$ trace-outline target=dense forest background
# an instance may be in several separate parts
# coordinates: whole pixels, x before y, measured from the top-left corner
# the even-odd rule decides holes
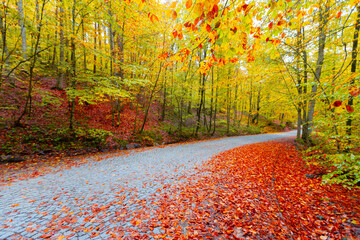
[[[358,153],[359,143],[358,97],[359,93],[358,60],[358,33],[360,26],[360,9],[358,0],[344,1],[294,1],[290,0],[266,1],[211,0],[162,2],[150,0],[119,1],[107,0],[2,0],[0,16],[0,154],[54,154],[60,151],[79,152],[130,147],[130,142],[148,146],[191,139],[272,132],[297,127],[299,142],[311,147],[312,159],[325,161],[333,170],[326,181],[345,182],[349,185],[360,181]]]

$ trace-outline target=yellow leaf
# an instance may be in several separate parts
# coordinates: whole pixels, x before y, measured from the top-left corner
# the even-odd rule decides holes
[[[170,7],[172,9],[174,9],[176,7],[177,3],[177,1],[173,1]]]
[[[351,223],[359,225],[358,224],[360,223],[358,221],[354,220],[352,220]]]
[[[65,236],[61,235],[57,237],[57,240],[61,240],[65,238],[63,237]]]

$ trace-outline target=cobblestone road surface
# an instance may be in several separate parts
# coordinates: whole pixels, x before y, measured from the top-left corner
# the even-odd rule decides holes
[[[138,209],[145,206],[140,201],[154,197],[163,186],[176,183],[184,173],[191,172],[194,167],[201,164],[212,156],[223,151],[247,144],[277,139],[296,135],[295,131],[285,133],[269,134],[227,138],[186,144],[171,145],[163,148],[154,148],[139,152],[134,151],[129,155],[114,157],[109,157],[99,162],[90,161],[86,164],[35,178],[16,182],[11,185],[0,187],[0,239],[39,239],[47,237],[55,239],[67,236],[72,239],[108,239],[113,232],[123,232],[124,236],[130,236],[126,229],[137,224],[134,220]],[[154,232],[161,232],[155,228]]]

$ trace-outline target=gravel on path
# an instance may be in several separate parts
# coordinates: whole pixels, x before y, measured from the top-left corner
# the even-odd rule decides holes
[[[0,239],[39,239],[47,237],[55,239],[67,236],[71,239],[106,239],[114,236],[114,230],[118,232],[123,231],[123,236],[130,236],[126,229],[139,224],[136,220],[136,213],[143,208],[147,208],[151,210],[151,206],[146,205],[143,200],[154,199],[165,187],[181,181],[181,175],[191,173],[205,161],[219,153],[242,145],[272,140],[296,135],[296,130],[291,132],[234,137],[191,143],[171,145],[164,147],[153,148],[139,152],[134,151],[129,155],[114,157],[109,157],[99,162],[90,161],[80,166],[22,181],[16,182],[10,185],[0,187]],[[159,228],[152,231],[160,232]]]

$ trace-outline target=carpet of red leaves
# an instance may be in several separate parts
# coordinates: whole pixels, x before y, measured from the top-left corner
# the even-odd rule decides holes
[[[231,150],[218,155],[201,168],[198,173],[188,177],[185,183],[170,187],[163,196],[158,206],[156,217],[150,221],[150,228],[162,227],[164,234],[155,235],[154,238],[185,239],[344,239],[360,239],[359,206],[359,189],[347,190],[340,186],[330,185],[321,185],[321,178],[309,179],[304,175],[319,171],[315,167],[307,165],[301,157],[291,138],[284,141],[268,142],[248,145]]]

